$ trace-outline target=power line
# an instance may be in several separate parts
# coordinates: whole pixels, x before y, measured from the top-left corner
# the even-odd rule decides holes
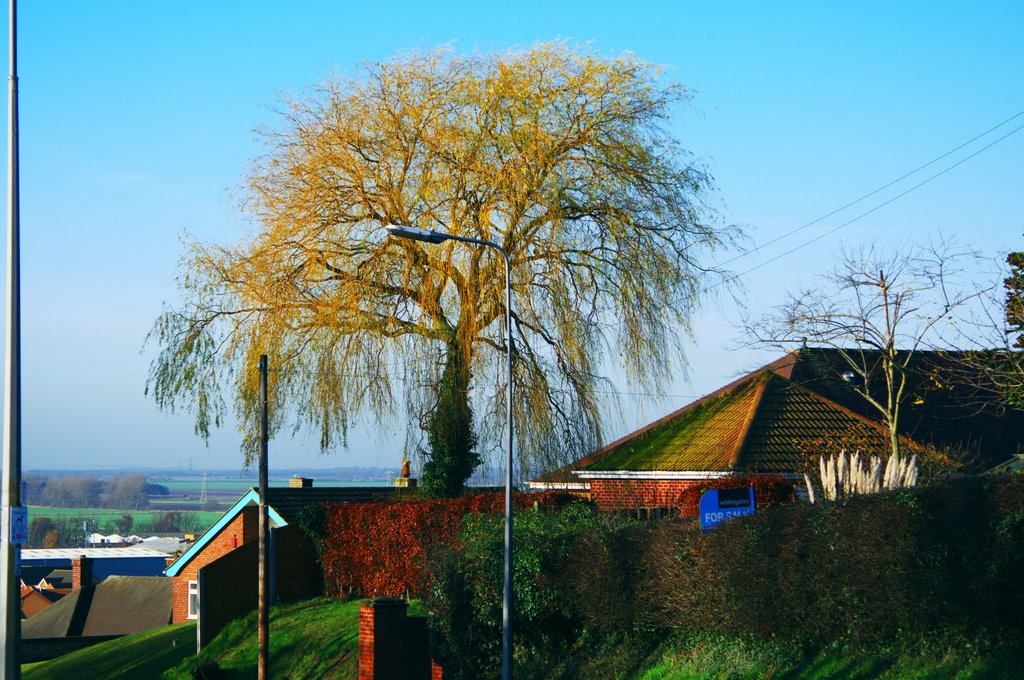
[[[750,273],[790,255],[856,222],[944,175],[1023,129],[1024,125],[1021,125],[946,168],[902,192],[851,219],[816,236],[778,255],[736,274],[729,276],[722,280],[697,290],[696,295],[703,294],[737,280]],[[858,199],[847,205],[765,244],[767,245],[818,222],[862,200]],[[1024,115],[1024,110],[977,137],[973,141],[1019,116]],[[607,329],[621,326],[626,321],[618,321],[601,325]],[[679,302],[680,297],[656,308],[663,309]],[[905,175],[904,178],[933,163],[932,161]],[[721,264],[725,264],[757,250],[754,249]],[[955,149],[938,158],[938,160],[952,153]],[[896,180],[886,185],[887,187],[901,180]],[[880,189],[865,196],[870,196],[882,190]],[[960,145],[957,149],[961,148],[970,142]]]
[[[728,264],[775,243],[827,219],[879,193],[960,150],[1019,117],[1024,115],[1024,109],[967,141],[876,189],[830,212],[807,223],[720,263],[720,265]],[[1021,128],[1017,128],[1011,134]],[[996,142],[1002,141],[1005,137]]]
[[[687,395],[675,394],[653,393],[611,390],[594,390],[594,394],[612,394],[620,396],[652,397],[657,398],[697,399],[704,395]]]
[[[823,238],[832,234],[888,205],[940,177],[1016,133],[1024,129],[1024,125],[1021,125],[999,138],[925,180],[896,195],[880,204],[835,227],[812,238],[789,250],[722,281],[705,288],[700,292],[707,292],[728,283],[791,254]]]

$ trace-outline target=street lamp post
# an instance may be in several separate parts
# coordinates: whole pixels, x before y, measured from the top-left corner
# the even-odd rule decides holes
[[[386,229],[391,236],[421,241],[436,244],[451,240],[491,247],[501,253],[505,266],[506,310],[507,352],[507,435],[505,489],[504,579],[503,586],[503,630],[502,653],[502,680],[512,680],[512,646],[513,634],[512,615],[513,607],[512,584],[512,540],[513,526],[512,503],[512,452],[513,430],[512,400],[513,392],[512,360],[513,352],[510,261],[507,252],[495,242],[407,226],[386,225]]]
[[[0,512],[0,607],[3,611],[3,629],[0,635],[0,680],[17,680],[20,676],[20,660],[21,604],[17,562],[20,548],[16,545],[24,540],[20,530],[15,532],[15,525],[24,526],[27,519],[21,501],[22,410],[21,391],[20,210],[18,99],[16,9],[15,0],[9,0],[9,51],[10,57],[8,139],[6,316],[6,342],[4,386],[2,500]]]

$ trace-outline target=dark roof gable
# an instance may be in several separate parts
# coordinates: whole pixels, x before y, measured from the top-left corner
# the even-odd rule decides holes
[[[26,638],[109,635],[127,634],[166,625],[171,622],[172,582],[170,578],[137,576],[110,576],[97,585],[79,588],[22,623],[22,635]]]
[[[286,522],[293,523],[299,521],[302,509],[308,506],[323,506],[334,503],[353,503],[385,501],[396,497],[405,490],[392,487],[320,487],[290,488],[270,487],[268,491],[267,503],[275,509]]]

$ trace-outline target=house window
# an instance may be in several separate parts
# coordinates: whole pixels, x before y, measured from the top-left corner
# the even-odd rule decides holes
[[[198,619],[199,603],[199,594],[197,581],[188,581],[188,619]]]

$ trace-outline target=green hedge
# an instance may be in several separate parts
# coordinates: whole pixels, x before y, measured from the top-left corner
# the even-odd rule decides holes
[[[656,582],[660,586],[661,622],[688,627],[704,626],[718,632],[777,636],[815,645],[838,639],[857,645],[951,630],[1004,632],[1024,627],[1024,589],[1020,578],[1024,564],[1024,476],[993,478],[965,478],[930,487],[875,496],[856,497],[842,504],[795,505],[728,525],[707,536],[692,535],[684,544],[678,569],[661,555]]]
[[[840,504],[792,504],[729,523],[704,536],[693,521],[641,523],[597,513],[587,506],[573,506],[553,514],[523,512],[516,516],[515,596],[516,600],[516,666],[519,677],[586,677],[611,671],[586,667],[598,649],[615,649],[615,675],[628,673],[670,629],[773,639],[797,649],[814,650],[837,642],[852,650],[880,645],[920,644],[921,640],[982,635],[994,640],[1020,638],[1024,622],[1024,475],[952,480],[937,486],[853,499]],[[457,548],[437,546],[430,557],[437,580],[429,604],[433,613],[434,653],[446,666],[446,677],[484,678],[496,676],[500,654],[502,537],[500,517],[468,517]]]

